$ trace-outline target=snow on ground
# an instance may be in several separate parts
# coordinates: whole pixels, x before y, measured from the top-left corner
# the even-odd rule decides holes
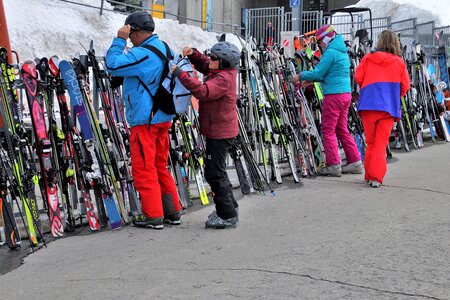
[[[101,17],[98,9],[91,8],[55,0],[3,0],[5,8],[12,48],[18,52],[22,61],[37,57],[57,55],[63,59],[69,59],[79,53],[84,53],[81,44],[88,47],[90,40],[94,40],[94,46],[98,54],[104,54],[108,48],[119,27],[123,25],[126,15],[116,12],[104,11]],[[361,0],[356,6],[371,8],[374,17],[383,17],[390,16],[392,21],[396,21],[416,17],[419,23],[435,20],[438,26],[450,25],[450,18],[447,14],[450,10],[450,0],[430,0],[420,3],[416,0]],[[181,51],[182,47],[187,45],[196,47],[201,50],[209,48],[217,41],[215,33],[206,32],[198,27],[180,24],[176,21],[155,19],[156,27],[155,32],[177,52]],[[71,0],[99,7],[100,0]],[[235,36],[229,34],[227,37],[240,48],[239,42]],[[110,4],[105,2],[105,7],[111,8]]]
[[[90,40],[94,40],[94,47],[98,55],[104,54],[109,47],[113,38],[116,34],[118,29],[123,25],[126,15],[121,13],[105,11],[100,15],[98,9],[91,8],[55,0],[4,0],[6,15],[12,48],[18,52],[21,61],[38,57],[57,55],[62,59],[69,59],[79,53],[83,54],[84,51],[81,44],[85,47],[89,46]],[[176,21],[165,19],[155,19],[156,28],[155,32],[173,48],[178,54],[184,46],[192,46],[202,50],[209,48],[217,41],[215,33],[207,32],[198,27],[181,24]],[[77,2],[81,2],[97,7],[101,4],[99,0],[73,0]],[[238,43],[236,37],[228,35],[232,42]],[[110,4],[105,2],[105,7],[111,8]]]
[[[450,0],[429,0],[425,1],[413,0],[361,0],[355,5],[358,7],[367,7],[371,9],[373,18],[387,17],[391,17],[391,22],[399,21],[416,17],[418,23],[423,23],[431,21],[435,21],[437,26],[445,26],[450,25],[450,19],[449,15],[450,9]]]

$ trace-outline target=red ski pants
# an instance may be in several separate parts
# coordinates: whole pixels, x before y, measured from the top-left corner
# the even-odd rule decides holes
[[[365,136],[367,147],[364,160],[365,176],[365,180],[377,181],[382,183],[387,170],[386,155],[386,148],[388,144],[390,135],[394,122],[394,118],[389,113],[382,111],[376,111],[368,110],[366,111],[361,111],[360,113],[364,128]]]
[[[139,192],[142,205],[142,211],[147,217],[156,218],[161,218],[166,214],[173,214],[180,211],[180,207],[177,190],[174,180],[168,169],[169,141],[168,131],[171,126],[171,122],[156,124],[135,126],[131,128],[130,145],[132,164],[132,172],[135,187]]]

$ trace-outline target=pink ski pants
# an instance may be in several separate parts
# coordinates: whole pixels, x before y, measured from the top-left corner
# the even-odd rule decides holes
[[[351,93],[344,93],[342,94],[333,94],[325,95],[322,108],[322,132],[324,144],[326,160],[326,165],[334,165],[341,164],[337,140],[339,139],[344,150],[348,164],[361,160],[356,144],[347,127],[348,119],[348,112],[351,101]]]

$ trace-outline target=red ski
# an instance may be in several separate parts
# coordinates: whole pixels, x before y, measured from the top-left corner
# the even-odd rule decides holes
[[[33,61],[28,60],[24,62],[21,71],[22,78],[25,85],[28,102],[34,131],[36,152],[39,159],[41,174],[41,180],[40,184],[43,198],[47,202],[48,212],[51,230],[53,237],[59,237],[63,236],[64,231],[60,213],[58,187],[57,182],[57,172],[53,167],[51,162],[52,148],[48,137],[48,133],[45,122],[43,95],[38,92],[38,86],[36,66]]]

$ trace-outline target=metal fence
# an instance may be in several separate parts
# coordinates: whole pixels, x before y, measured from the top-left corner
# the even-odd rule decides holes
[[[372,21],[372,35],[371,39],[373,40],[373,45],[375,46],[378,40],[378,37],[381,32],[387,29],[390,29],[390,18],[388,17],[384,17],[382,18],[373,18]],[[366,19],[365,18],[363,28],[368,29],[370,28],[370,20]]]
[[[345,40],[352,41],[358,29],[366,29],[369,33],[369,37],[373,42],[373,48],[377,43],[379,34],[384,30],[389,29],[399,34],[400,40],[403,46],[406,46],[406,58],[411,59],[416,49],[412,45],[421,44],[421,49],[425,52],[426,56],[427,64],[437,64],[438,47],[440,43],[445,45],[445,50],[449,54],[450,46],[450,26],[440,27],[435,27],[435,22],[433,21],[418,24],[416,18],[412,18],[404,20],[392,22],[389,17],[377,18],[372,18],[372,27],[370,21],[366,13],[353,13],[353,18],[350,14],[340,13],[331,16],[323,16],[323,11],[303,11],[302,16],[303,21],[302,26],[303,32],[311,31],[319,27],[324,24],[332,24],[340,34],[342,34]],[[288,12],[284,13],[284,8],[265,8],[263,9],[249,9],[247,17],[246,40],[250,37],[254,37],[259,40],[263,39],[267,41],[266,24],[269,20],[275,25],[274,30],[274,42],[279,42],[279,31],[292,31],[292,13]],[[372,35],[370,38],[370,28],[372,28]]]
[[[426,54],[430,56],[435,56],[440,40],[445,46],[447,52],[450,48],[450,26],[440,27],[435,27],[434,21],[417,24],[417,19],[413,18],[394,22],[391,22],[390,18],[372,18],[372,38],[375,47],[379,34],[386,29],[390,29],[398,33],[402,44],[407,46],[407,53],[410,58],[412,50],[412,44],[416,43],[420,43]],[[245,33],[246,41],[251,37],[255,38],[260,42],[266,42],[272,35],[274,43],[280,43],[280,31],[292,31],[292,12],[284,12],[284,7],[269,7],[271,8],[248,9],[245,16],[246,20],[246,24],[245,28],[241,28],[240,25],[234,24],[212,22],[208,22],[209,26],[214,31],[222,31],[234,33],[239,33],[241,29]],[[351,41],[357,30],[362,29],[368,30],[370,35],[370,20],[366,18],[364,13],[359,13],[353,14],[353,21],[350,15],[342,14],[337,14],[332,16],[332,18],[324,16],[322,11],[302,11],[302,26],[303,32],[308,32],[318,28],[323,24],[333,23],[339,33],[343,35],[345,39]],[[99,6],[92,5],[88,5],[78,0],[59,0],[63,2],[99,9],[100,13],[104,10],[108,10],[103,5],[104,0],[99,0]],[[185,21],[191,21],[200,26],[204,25],[205,21],[194,19],[172,14],[164,12],[174,18]],[[149,10],[139,6],[127,5],[139,10]],[[109,2],[120,3],[119,0],[109,0]],[[271,23],[272,29],[268,27]]]
[[[303,11],[302,14],[302,32],[304,33],[309,32],[315,30],[322,24],[323,20],[323,11]],[[284,16],[284,30],[282,31],[292,31],[292,13],[290,12],[286,12]]]
[[[238,24],[234,24],[221,22],[215,22],[196,19],[181,15],[170,13],[166,11],[162,11],[146,7],[123,3],[119,0],[108,0],[107,2],[114,4],[119,4],[124,7],[132,9],[136,11],[148,11],[153,14],[164,14],[166,18],[178,20],[182,23],[187,23],[190,25],[202,27],[205,23],[207,27],[212,31],[220,33],[235,33],[239,34],[243,28]],[[109,9],[104,7],[104,2],[107,0],[99,0],[99,6],[86,4],[87,3],[80,2],[80,0],[59,0],[59,1],[72,4],[91,8],[98,9],[101,16],[104,10],[105,11],[113,12],[117,13],[128,14],[131,12],[126,12],[115,10]]]
[[[324,18],[324,24],[332,24],[338,33],[342,35],[344,39],[349,41],[353,40],[355,34],[358,29],[362,29],[364,23],[362,14],[353,14],[353,16],[346,14],[335,15]]]
[[[379,34],[386,29],[390,29],[399,34],[401,41],[404,45],[410,45],[414,41],[421,44],[435,46],[436,42],[435,33],[439,31],[443,31],[443,37],[446,41],[446,45],[450,47],[448,39],[450,35],[450,26],[435,28],[435,24],[433,21],[425,23],[417,24],[417,19],[415,18],[392,22],[389,17],[372,18],[372,39],[375,45]],[[344,13],[331,16],[323,16],[323,11],[302,11],[302,17],[303,21],[302,26],[303,32],[311,31],[318,28],[323,24],[333,24],[338,32],[343,35],[345,39],[352,40],[357,30],[362,29],[366,29],[370,32],[370,21],[365,13],[353,13],[353,17]],[[269,21],[273,24],[275,42],[279,42],[279,31],[290,31],[292,28],[292,12],[284,12],[284,7],[273,7],[271,8],[249,9],[247,16],[246,38],[251,37],[266,39],[267,35],[266,30],[266,26]]]
[[[435,44],[435,40],[433,35],[434,23],[433,21],[425,23],[417,24],[416,25],[416,33],[415,38],[416,36],[416,42],[421,44],[424,45],[433,45]]]
[[[280,32],[285,31],[292,31],[292,12],[284,12],[284,7],[273,7],[271,8],[248,9],[246,17],[247,27],[246,26],[245,36],[246,40],[253,38],[260,42],[267,42],[271,33],[271,29],[269,29],[268,23],[271,22],[273,33],[273,43],[280,43],[281,35],[280,37]],[[323,22],[323,11],[302,11],[302,33],[316,30]]]
[[[412,46],[413,43],[416,43],[417,37],[417,31],[416,27],[417,23],[417,19],[415,18],[411,18],[413,19],[408,19],[400,21],[395,22],[391,22],[391,30],[399,34],[400,42],[402,45],[407,47],[406,54],[407,58],[410,58],[410,53],[413,51]]]
[[[273,7],[271,8],[249,9],[247,11],[247,25],[245,35],[246,40],[249,40],[250,38],[254,38],[260,43],[267,43],[271,37],[274,43],[280,43],[280,32],[284,30],[285,26],[284,9],[283,7]]]

